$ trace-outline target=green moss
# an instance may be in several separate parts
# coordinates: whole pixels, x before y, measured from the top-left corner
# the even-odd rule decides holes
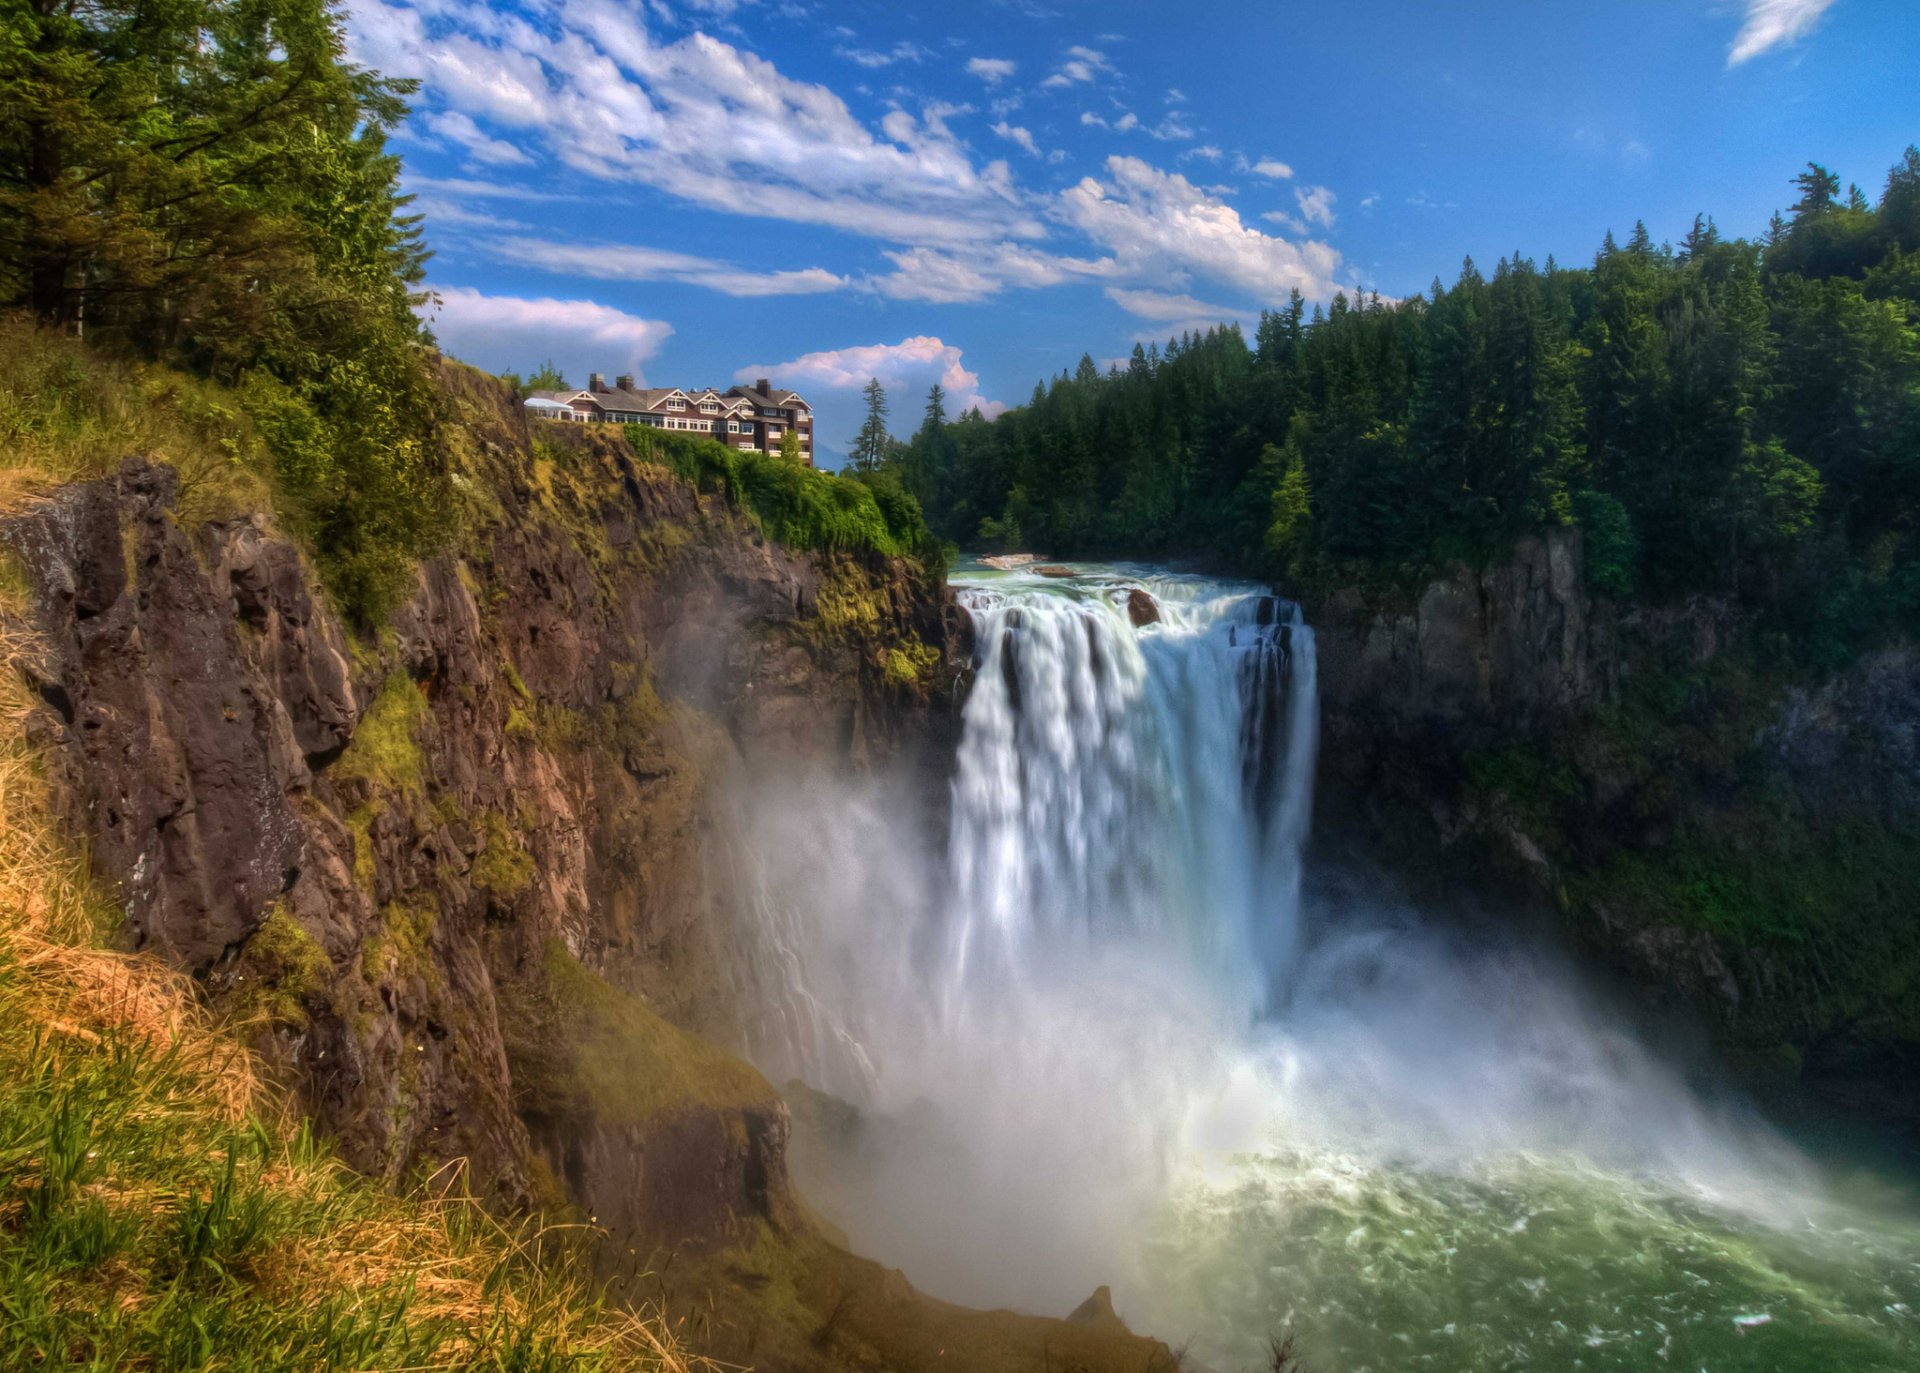
[[[503,728],[509,737],[527,739],[537,737],[538,729],[533,720],[518,705],[510,708]]]
[[[361,974],[370,985],[379,985],[384,979],[405,980],[418,978],[426,984],[430,997],[437,998],[442,986],[432,959],[431,945],[440,912],[436,899],[429,893],[416,893],[405,899],[393,901],[381,908],[381,928],[364,941],[361,953]]]
[[[420,792],[423,779],[423,757],[415,734],[428,715],[428,704],[423,692],[404,672],[392,672],[333,768],[337,777],[362,779],[373,785],[406,795]]]
[[[531,703],[534,699],[533,694],[527,686],[511,659],[502,659],[502,675],[510,688],[523,703]]]
[[[488,812],[483,819],[484,846],[473,862],[470,873],[474,886],[497,897],[509,899],[519,894],[532,884],[537,872],[534,859],[523,847],[502,816],[495,812]]]
[[[353,871],[356,885],[364,892],[371,896],[375,890],[376,862],[371,833],[372,824],[385,810],[385,802],[376,797],[348,813],[345,822],[354,840]]]
[[[941,651],[923,643],[916,635],[909,634],[903,645],[887,649],[882,674],[887,685],[896,689],[920,692],[930,685],[941,661]]]
[[[721,1109],[769,1105],[779,1098],[755,1068],[673,1025],[578,963],[558,940],[548,944],[544,960],[550,1013],[559,1042],[569,1046],[568,1082],[600,1118],[610,1122],[641,1124],[664,1112],[692,1104]]]
[[[276,1025],[301,1026],[307,1021],[306,999],[326,990],[331,974],[331,963],[319,942],[277,901],[263,922],[244,943],[238,966],[230,980],[233,1013],[242,1020],[260,1017]]]

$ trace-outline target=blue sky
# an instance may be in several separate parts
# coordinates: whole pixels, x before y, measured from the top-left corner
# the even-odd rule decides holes
[[[930,382],[992,412],[1088,352],[1101,362],[1186,328],[1255,316],[1296,287],[1317,301],[1357,285],[1399,297],[1511,251],[1584,263],[1605,233],[1644,218],[1657,239],[1682,236],[1696,211],[1713,213],[1726,233],[1760,233],[1803,161],[1817,158],[1876,197],[1887,168],[1920,131],[1920,8],[1914,0],[1345,0],[1341,3],[1000,0],[947,4],[825,0],[347,0],[354,58],[423,85],[401,147],[434,249],[435,327],[446,350],[493,369],[529,370],[551,355],[577,384],[590,370],[639,372],[653,385],[721,384],[766,375],[816,402],[822,450],[841,450],[858,423],[858,387],[877,374],[891,390],[896,432],[911,431]]]

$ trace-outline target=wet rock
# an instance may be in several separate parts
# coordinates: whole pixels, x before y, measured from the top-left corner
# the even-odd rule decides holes
[[[1106,1285],[1101,1285],[1065,1318],[1069,1324],[1107,1331],[1117,1334],[1131,1334],[1130,1329],[1117,1314],[1113,1306],[1110,1288]]]
[[[1037,575],[1053,579],[1065,579],[1074,577],[1076,573],[1070,567],[1054,564],[1034,566],[1031,570]]]
[[[1141,588],[1131,588],[1127,594],[1127,611],[1132,625],[1137,627],[1160,622],[1161,614],[1158,604],[1150,594]]]

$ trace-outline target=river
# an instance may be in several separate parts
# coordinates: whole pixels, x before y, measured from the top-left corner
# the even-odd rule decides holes
[[[979,644],[947,805],[928,808],[905,779],[803,779],[741,800],[742,847],[762,893],[748,960],[765,1015],[755,1031],[761,1065],[852,1103],[859,1117],[803,1162],[803,1186],[858,1245],[944,1298],[1060,1312],[1105,1281],[1126,1318],[1220,1370],[1260,1367],[1270,1335],[1293,1331],[1307,1365],[1324,1373],[1428,1369],[1894,1370],[1920,1368],[1920,1213],[1897,1178],[1814,1160],[1730,1092],[1688,1070],[1595,995],[1558,958],[1495,922],[1430,919],[1374,874],[1328,869],[1311,859],[1311,802],[1319,736],[1314,637],[1295,607],[1261,588],[1119,565],[1073,565],[1067,578],[965,564],[953,576]],[[1159,618],[1134,624],[1130,589],[1149,592]]]

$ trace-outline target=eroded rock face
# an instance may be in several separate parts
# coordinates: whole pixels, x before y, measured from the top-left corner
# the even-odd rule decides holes
[[[121,884],[129,945],[154,949],[188,968],[203,969],[251,935],[272,901],[295,885],[306,861],[306,832],[293,807],[310,780],[293,718],[171,514],[177,482],[170,470],[130,460],[114,478],[69,489],[7,524],[4,533],[44,591],[36,604],[48,656],[31,668],[41,694],[55,712],[71,822],[92,838],[95,867]]]
[[[176,483],[169,470],[131,461],[113,478],[66,489],[0,528],[36,583],[42,647],[25,665],[39,690],[76,831],[91,836],[98,871],[123,891],[128,945],[155,949],[244,1010],[265,986],[301,1010],[258,1040],[354,1165],[396,1179],[417,1162],[467,1158],[475,1185],[516,1203],[543,1196],[502,1022],[542,993],[542,952],[553,942],[627,993],[722,1045],[739,1043],[730,961],[732,895],[711,856],[717,781],[743,762],[788,755],[855,767],[918,736],[928,704],[884,685],[884,649],[909,637],[942,647],[950,606],[904,565],[788,554],[721,503],[634,457],[616,430],[566,435],[565,486],[536,478],[526,423],[505,391],[452,367],[446,378],[502,512],[455,556],[424,564],[415,593],[380,633],[353,646],[296,547],[258,518],[183,531],[172,514]],[[646,1149],[649,1177],[680,1177],[662,1159],[707,1137],[696,1112]],[[288,917],[270,946],[254,937],[273,912]],[[776,1153],[785,1137],[770,1124],[756,1133]]]
[[[1595,615],[1584,591],[1579,531],[1558,527],[1543,537],[1520,540],[1511,560],[1477,572],[1462,565],[1427,586],[1414,605],[1394,611],[1370,607],[1358,591],[1341,592],[1313,610],[1321,673],[1321,687],[1331,730],[1402,738],[1438,727],[1478,736],[1534,725],[1560,711],[1581,709],[1596,700],[1602,684],[1592,665],[1606,655],[1611,626]]]
[[[1158,622],[1162,619],[1159,606],[1152,596],[1141,588],[1130,588],[1127,595],[1127,609],[1130,621],[1135,628]]]

